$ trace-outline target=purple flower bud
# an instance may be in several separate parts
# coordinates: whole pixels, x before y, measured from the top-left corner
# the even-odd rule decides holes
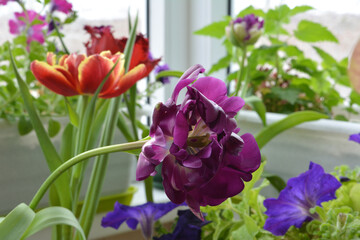
[[[223,81],[212,77],[203,77],[198,79],[198,74],[204,72],[202,65],[195,65],[184,73],[176,86],[171,98],[165,103],[159,103],[156,107],[153,114],[153,122],[150,129],[151,140],[144,145],[140,154],[136,174],[137,180],[143,180],[156,174],[155,167],[162,163],[162,175],[165,192],[171,201],[175,203],[181,203],[185,201],[193,212],[198,218],[203,219],[199,206],[209,205],[214,206],[241,192],[244,187],[243,181],[250,181],[252,177],[251,173],[259,167],[261,158],[259,149],[255,140],[251,134],[237,135],[239,131],[234,117],[245,103],[240,97],[228,97],[226,85]],[[185,88],[186,93],[183,101],[177,105],[177,99],[180,91]]]
[[[262,34],[264,21],[262,19],[260,22],[259,18],[252,14],[248,14],[250,15],[247,15],[243,18],[238,18],[230,22],[229,26],[226,27],[226,35],[230,42],[236,46],[241,47],[254,44],[259,38]]]

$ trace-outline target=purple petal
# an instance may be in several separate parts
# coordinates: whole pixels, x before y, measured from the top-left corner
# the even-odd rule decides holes
[[[104,227],[111,227],[117,229],[118,229],[123,222],[128,220],[129,219],[133,219],[133,221],[130,221],[130,225],[128,225],[130,228],[135,229],[141,216],[141,213],[134,207],[132,207],[120,204],[121,203],[116,202],[114,207],[114,211],[113,212],[109,212],[105,217],[103,217],[101,225]]]
[[[353,134],[349,136],[349,140],[352,141],[359,143],[360,143],[360,133],[358,134]]]
[[[195,88],[196,89],[209,99],[217,103],[218,101],[223,99],[225,96],[227,99],[227,89],[226,85],[222,80],[212,77],[202,77],[197,80],[191,87]]]
[[[185,87],[191,83],[197,78],[199,74],[204,72],[205,70],[202,65],[198,64],[196,64],[188,69],[181,77],[173,92],[172,97],[171,96],[172,101],[176,102],[179,92]]]

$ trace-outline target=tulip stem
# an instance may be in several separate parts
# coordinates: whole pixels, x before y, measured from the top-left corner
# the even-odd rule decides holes
[[[116,152],[122,152],[141,148],[148,140],[142,140],[134,142],[113,145],[102,147],[96,148],[82,153],[70,159],[61,165],[54,171],[51,174],[43,183],[33,198],[29,205],[30,208],[34,210],[46,192],[55,180],[70,168],[75,165],[88,159],[95,156]]]
[[[244,77],[245,69],[244,70],[246,57],[247,51],[246,46],[240,49],[242,49],[242,57],[240,65],[240,67],[237,78],[237,82],[235,91],[234,96],[238,96],[239,91],[241,86],[241,83]]]

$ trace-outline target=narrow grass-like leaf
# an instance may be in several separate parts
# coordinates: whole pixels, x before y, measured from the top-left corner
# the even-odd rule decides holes
[[[314,111],[299,111],[301,112],[296,112],[289,115],[283,119],[271,124],[264,127],[261,131],[257,133],[255,137],[256,141],[257,142],[260,149],[265,146],[268,142],[276,136],[284,131],[296,126],[302,123],[309,121],[316,121],[314,120],[324,119],[328,118],[328,116]]]
[[[13,69],[18,83],[21,94],[24,100],[25,107],[28,112],[30,118],[33,126],[36,133],[42,150],[50,170],[52,172],[59,166],[63,163],[60,157],[50,139],[41,121],[34,105],[32,97],[30,93],[27,85],[21,77],[17,70],[12,53],[9,46],[9,51],[11,63]],[[70,180],[69,175],[65,174],[55,182],[56,188],[59,194],[61,205],[67,207],[71,207],[71,199],[69,185]]]
[[[28,228],[24,234],[21,239],[25,239],[30,236],[41,230],[51,226],[62,225],[68,225],[73,227],[77,229],[82,239],[86,239],[83,231],[79,223],[73,213],[69,210],[65,208],[61,207],[50,207],[43,209],[36,213],[34,218],[31,224]]]
[[[25,232],[32,222],[35,216],[35,213],[30,207],[23,203],[21,203],[10,212],[0,223],[0,239],[3,240],[17,240],[21,238]]]

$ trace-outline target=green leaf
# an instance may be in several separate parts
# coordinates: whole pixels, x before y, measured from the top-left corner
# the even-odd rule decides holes
[[[78,115],[71,105],[69,101],[66,97],[64,97],[67,110],[68,110],[69,117],[71,124],[75,126],[75,127],[79,127],[79,117]]]
[[[21,116],[18,123],[18,130],[20,135],[22,136],[27,134],[33,130],[33,126],[30,120],[26,119],[25,116]]]
[[[11,60],[11,65],[14,71],[19,87],[22,96],[24,100],[25,107],[28,113],[35,131],[49,168],[49,169],[52,172],[63,163],[61,159],[49,137],[40,119],[33,102],[33,99],[30,93],[27,85],[21,77],[19,73],[15,64],[11,49],[9,49],[9,52]],[[59,195],[62,206],[71,207],[71,200],[69,184],[70,180],[68,174],[64,174],[56,180],[54,183]]]
[[[296,6],[295,8],[291,9],[290,14],[292,16],[296,15],[300,13],[301,13],[314,9],[313,7],[305,5],[301,5],[303,6]]]
[[[21,239],[22,236],[28,227],[29,227],[35,216],[35,213],[30,207],[23,203],[22,203],[17,206],[1,221],[0,226],[0,239],[3,240],[16,240]]]
[[[279,192],[286,187],[286,184],[284,180],[279,176],[265,172],[264,171],[263,177],[264,177],[269,180],[269,181]]]
[[[263,147],[273,138],[284,131],[296,126],[302,123],[309,121],[313,121],[321,119],[325,119],[329,117],[327,115],[312,111],[302,111],[300,112],[296,112],[291,114],[287,116],[283,119],[269,125],[261,129],[261,131],[257,133],[255,138],[258,145],[260,149]]]
[[[264,170],[264,168],[266,164],[266,162],[262,162],[260,165],[260,167],[252,174],[252,178],[251,181],[247,182],[244,182],[245,186],[243,192],[244,195],[248,194],[253,188],[256,182],[260,179],[262,174]]]
[[[237,14],[237,17],[243,17],[249,14],[253,14],[259,17],[260,17],[264,18],[265,16],[265,15],[264,11],[260,9],[256,9],[252,6],[250,6],[246,8],[241,11]]]
[[[225,68],[229,66],[230,66],[231,61],[232,57],[231,55],[228,55],[224,57],[219,60],[216,64],[212,65],[212,66],[208,73],[207,73],[208,75],[214,72],[218,71],[223,68]]]
[[[219,39],[225,36],[225,28],[229,23],[228,19],[224,21],[220,21],[212,23],[194,32],[194,34],[199,35],[203,35],[212,37],[219,38]]]
[[[298,98],[299,93],[300,95],[300,90],[295,88],[287,88],[274,87],[270,89],[272,90],[271,91],[279,97],[280,99],[288,101],[290,104],[294,104]]]
[[[61,207],[48,207],[36,213],[35,217],[25,233],[21,239],[24,239],[34,234],[39,231],[48,227],[62,224],[71,226],[77,229],[81,235],[82,239],[86,239],[83,231],[79,223],[73,213],[69,210],[65,208]]]
[[[324,26],[318,23],[313,22],[308,20],[301,20],[298,25],[297,30],[293,31],[296,38],[302,41],[309,42],[313,42],[326,41],[339,43],[336,37]]]
[[[48,123],[48,132],[50,137],[52,137],[56,136],[59,132],[61,128],[61,126],[60,122],[52,119],[50,119]]]
[[[313,46],[313,47],[326,64],[327,66],[336,65],[337,63],[337,62],[331,55],[320,48],[315,46]]]
[[[266,107],[263,102],[259,97],[255,96],[249,96],[251,97],[247,97],[244,99],[246,103],[250,105],[256,112],[260,118],[262,122],[263,126],[265,126],[267,125],[266,120]]]

